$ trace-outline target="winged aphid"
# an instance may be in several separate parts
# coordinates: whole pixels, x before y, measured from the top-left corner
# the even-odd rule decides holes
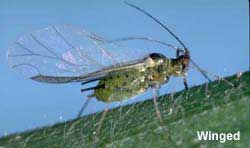
[[[79,28],[66,25],[58,26],[51,26],[25,35],[18,39],[9,50],[8,57],[10,65],[12,68],[23,73],[33,80],[48,83],[62,83],[81,82],[83,86],[94,81],[98,81],[96,86],[82,89],[81,92],[93,90],[93,94],[88,97],[91,98],[95,97],[100,101],[108,103],[117,101],[121,101],[132,98],[144,92],[150,88],[157,91],[162,85],[167,83],[171,76],[183,77],[183,82],[186,89],[188,89],[188,84],[186,79],[186,75],[189,69],[190,64],[200,72],[207,80],[211,81],[208,76],[208,72],[198,66],[191,58],[190,51],[184,44],[171,30],[150,14],[139,7],[129,3],[125,2],[128,5],[136,9],[152,19],[175,38],[179,42],[183,49],[164,42],[145,37],[129,37],[112,40],[106,40],[103,38]],[[139,50],[116,46],[115,42],[129,41],[132,40],[142,40],[161,44],[170,48],[176,50],[176,58],[168,58],[161,53],[156,53],[151,50]],[[156,101],[157,93],[154,93],[154,102],[158,118],[162,124],[161,116]],[[81,116],[89,101],[87,101],[77,116]],[[98,129],[102,126],[100,122]],[[214,76],[221,79],[219,76],[213,75]],[[223,79],[230,85],[232,84]],[[103,115],[105,116],[107,108]]]

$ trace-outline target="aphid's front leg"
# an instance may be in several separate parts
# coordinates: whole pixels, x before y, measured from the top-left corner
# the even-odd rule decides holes
[[[186,91],[188,89],[188,85],[186,77],[185,78],[184,76],[183,81]]]

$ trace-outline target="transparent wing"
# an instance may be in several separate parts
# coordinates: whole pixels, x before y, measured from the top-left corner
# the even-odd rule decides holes
[[[106,44],[103,38],[78,27],[67,25],[62,25],[60,26],[52,26],[36,31],[27,34],[19,38],[10,48],[8,52],[8,59],[10,67],[16,71],[34,80],[43,82],[54,83],[63,83],[77,81],[89,80],[104,76],[104,75],[113,70],[130,67],[134,65],[137,66],[142,63],[142,59],[150,53],[154,52],[154,50],[133,49],[113,44]]]

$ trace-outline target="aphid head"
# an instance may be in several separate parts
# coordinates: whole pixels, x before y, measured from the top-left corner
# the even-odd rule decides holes
[[[182,46],[184,49],[184,51],[182,50],[184,53],[182,56],[177,56],[177,59],[180,58],[182,59],[182,66],[183,64],[182,72],[184,75],[187,71],[189,66],[190,61],[191,63],[204,77],[210,81],[211,81],[207,75],[207,72],[206,72],[197,65],[190,57],[189,51],[182,41],[166,26],[157,19],[154,17],[152,15],[141,8],[137,6],[127,2],[126,0],[125,3],[125,4],[129,5],[129,6],[134,8],[141,12],[150,18],[158,24],[166,31],[170,33]],[[171,46],[172,48],[176,49],[175,47]],[[168,44],[164,44],[168,46],[170,45]],[[159,44],[159,41],[155,41],[158,42]]]
[[[187,73],[189,67],[190,59],[190,53],[188,49],[185,49],[185,50],[184,54],[179,56],[178,59],[180,61],[182,65],[182,73],[185,74]]]

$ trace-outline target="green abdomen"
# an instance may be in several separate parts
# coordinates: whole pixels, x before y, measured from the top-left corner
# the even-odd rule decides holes
[[[98,88],[94,90],[94,94],[98,100],[106,102],[122,101],[133,97],[143,92],[149,87],[149,83],[146,76],[144,72],[140,72],[139,70],[135,69],[131,69],[127,70],[124,70],[116,72],[114,72],[100,80],[98,84],[99,88]]]

